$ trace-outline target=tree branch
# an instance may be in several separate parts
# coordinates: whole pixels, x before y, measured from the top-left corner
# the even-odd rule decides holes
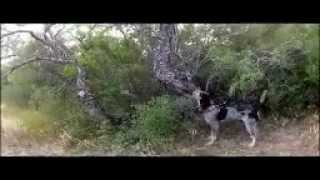
[[[95,25],[89,26],[89,28],[88,32],[84,33],[86,34],[80,35],[81,36],[74,39],[76,39],[81,43],[83,43],[83,39],[84,41],[88,36],[92,35],[91,34],[94,30],[95,29],[99,26],[97,24],[93,24]]]
[[[1,60],[13,57],[16,57],[18,55],[5,55],[7,56],[3,56],[2,55]]]
[[[35,63],[33,62],[45,61],[54,63],[59,64],[65,65],[67,64],[71,64],[74,62],[72,61],[62,61],[48,58],[34,57],[33,57],[22,63],[14,66],[3,76],[6,77],[10,74],[14,72],[16,70],[28,64]]]
[[[46,46],[52,48],[50,49],[55,49],[55,46],[50,43],[49,43],[38,36],[32,31],[26,30],[16,30],[18,31],[14,31],[4,34],[1,35],[1,38],[4,38],[15,34],[24,33],[28,34],[36,40],[40,42]]]
[[[7,37],[19,33],[24,33],[29,34],[32,38],[41,43],[41,45],[45,46],[44,51],[46,55],[43,57],[36,56],[28,59],[24,62],[20,64],[14,66],[3,76],[7,76],[16,70],[28,64],[41,61],[46,61],[52,63],[60,64],[64,65],[69,64],[73,64],[77,67],[78,71],[75,87],[75,91],[78,95],[80,101],[89,115],[95,117],[91,119],[102,120],[111,118],[111,115],[101,109],[94,96],[90,88],[86,83],[85,69],[80,66],[77,62],[76,58],[72,56],[72,52],[64,43],[64,41],[59,38],[57,38],[58,34],[63,30],[61,29],[56,33],[53,38],[49,28],[53,25],[47,25],[41,35],[41,36],[36,34],[32,31],[24,30],[19,30],[7,33],[2,35],[1,37]],[[90,28],[92,31],[95,27],[95,25]],[[49,36],[46,34],[49,33]]]

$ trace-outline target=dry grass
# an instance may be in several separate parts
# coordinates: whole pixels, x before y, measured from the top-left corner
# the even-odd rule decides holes
[[[19,119],[14,117],[12,114],[12,110],[5,109],[8,108],[4,105],[1,105],[1,150],[2,156],[46,156],[65,155],[65,139],[58,137],[49,137],[42,139],[37,138],[29,134],[26,130],[19,126]]]
[[[257,146],[251,149],[246,146],[250,140],[243,127],[239,124],[227,124],[222,128],[221,137],[215,145],[208,147],[202,146],[206,141],[207,134],[200,134],[191,141],[191,138],[181,137],[178,144],[176,144],[176,149],[172,152],[161,153],[161,155],[206,156],[319,156],[319,111],[308,112],[307,115],[300,119],[284,121],[286,120],[276,121],[277,122],[287,122],[285,123],[271,123],[271,119],[264,119],[260,125],[260,134]],[[70,156],[75,154],[69,152],[74,149],[70,145],[71,141],[76,142],[76,146],[83,146],[92,148],[92,151],[87,151],[76,154],[82,156],[90,155],[101,156],[113,156],[117,154],[110,152],[105,152],[98,149],[95,152],[95,144],[87,140],[81,141],[76,141],[66,132],[62,133],[59,137],[48,137],[41,139],[33,137],[18,125],[19,120],[13,116],[14,111],[8,111],[5,106],[1,106],[2,113],[1,116],[2,129],[1,136],[1,151],[3,156]]]

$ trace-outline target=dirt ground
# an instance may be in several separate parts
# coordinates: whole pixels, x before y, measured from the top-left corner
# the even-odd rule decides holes
[[[8,115],[5,111],[6,106],[1,104],[1,156],[50,156],[61,155],[65,154],[63,142],[61,138],[57,138],[43,139],[40,140],[35,138],[30,135],[22,128],[20,128],[18,122],[20,121],[16,118]]]
[[[274,122],[270,123],[267,118],[259,124],[259,136],[255,147],[249,148],[250,139],[243,126],[241,123],[230,123],[222,125],[220,138],[211,146],[203,146],[208,141],[207,136],[202,134],[194,138],[192,146],[190,143],[183,143],[179,145],[178,151],[177,155],[206,156],[319,156],[319,117],[318,113],[313,113],[302,119],[282,121],[289,123],[278,124]]]
[[[250,148],[247,146],[250,139],[241,123],[234,123],[224,124],[221,129],[221,135],[217,142],[211,146],[204,146],[207,140],[207,135],[203,133],[197,136],[191,141],[187,138],[176,145],[176,150],[169,155],[182,156],[319,156],[319,117],[318,113],[311,113],[302,119],[292,120],[282,124],[272,123],[266,119],[259,124],[260,129],[256,147]],[[3,113],[1,115],[1,156],[63,156],[68,155],[66,145],[63,137],[55,137],[48,139],[38,140],[27,134],[28,133],[18,126],[17,121],[14,117],[10,117]],[[284,119],[280,122],[286,122]]]

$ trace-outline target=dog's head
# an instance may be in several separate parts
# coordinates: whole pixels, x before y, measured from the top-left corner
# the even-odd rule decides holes
[[[202,92],[200,88],[197,88],[197,89],[193,91],[192,96],[196,101],[197,102],[199,107],[200,107],[201,93]]]
[[[210,100],[209,93],[204,91],[199,88],[198,88],[194,91],[193,91],[192,95],[193,97],[196,101],[199,109],[202,110],[207,109],[211,104]]]
[[[255,109],[246,109],[242,111],[240,111],[241,116],[241,120],[246,121],[252,121],[256,122],[260,120],[258,113],[259,112]]]

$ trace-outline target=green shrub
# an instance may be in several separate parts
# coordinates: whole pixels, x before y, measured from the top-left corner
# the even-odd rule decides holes
[[[177,112],[179,116],[179,119],[183,120],[184,122],[188,121],[192,121],[194,116],[194,111],[197,106],[197,102],[193,99],[185,97],[177,97],[175,101],[175,107]]]
[[[80,49],[81,54],[79,60],[82,66],[86,69],[88,77],[88,84],[97,97],[96,98],[102,108],[118,114],[123,114],[130,113],[130,109],[131,105],[145,102],[151,98],[159,89],[156,82],[151,78],[151,74],[144,57],[142,54],[142,50],[133,40],[119,39],[103,34],[98,33],[98,34],[89,39],[83,43]]]
[[[64,67],[63,74],[68,78],[75,78],[77,74],[78,73],[76,67],[74,66],[68,65]]]
[[[241,97],[245,97],[249,95],[249,93],[253,91],[258,89],[260,84],[258,83],[263,80],[264,76],[264,72],[259,68],[257,63],[255,63],[251,57],[251,56],[253,52],[249,50],[243,50],[242,53],[243,58],[239,60],[236,73],[232,80],[229,91],[229,96],[233,96],[237,95]]]
[[[35,137],[42,138],[51,136],[56,134],[55,130],[57,130],[57,127],[54,126],[56,125],[52,123],[51,118],[43,113],[31,110],[20,110],[19,114],[18,114],[20,122],[19,120],[19,122],[20,126],[26,129],[29,134]]]
[[[122,128],[122,129],[116,132],[113,136],[113,138],[112,143],[120,146],[124,148],[128,148],[130,146],[137,144],[139,141],[139,135],[137,130],[133,128]]]
[[[162,96],[154,98],[145,105],[137,106],[137,110],[136,123],[134,127],[138,134],[140,140],[153,144],[161,144],[166,142],[175,135],[176,131],[179,126],[178,114],[175,107],[174,101],[168,96]]]
[[[248,99],[251,94],[258,97],[264,89],[268,89],[267,100],[264,107],[278,113],[289,112],[288,109],[299,109],[304,108],[309,104],[317,104],[319,96],[319,42],[318,25],[250,25],[247,31],[230,37],[230,44],[212,46],[209,50],[207,55],[211,62],[200,70],[201,78],[205,80],[212,76],[214,80],[214,95],[219,96],[224,95],[233,96],[238,99]]]
[[[31,68],[26,66],[20,69],[18,70],[20,71],[15,72],[8,77],[8,82],[6,85],[2,80],[1,89],[1,101],[7,103],[7,105],[18,106],[22,108],[27,108],[28,104],[30,98],[32,93],[36,87],[35,85],[36,79],[36,73]]]

